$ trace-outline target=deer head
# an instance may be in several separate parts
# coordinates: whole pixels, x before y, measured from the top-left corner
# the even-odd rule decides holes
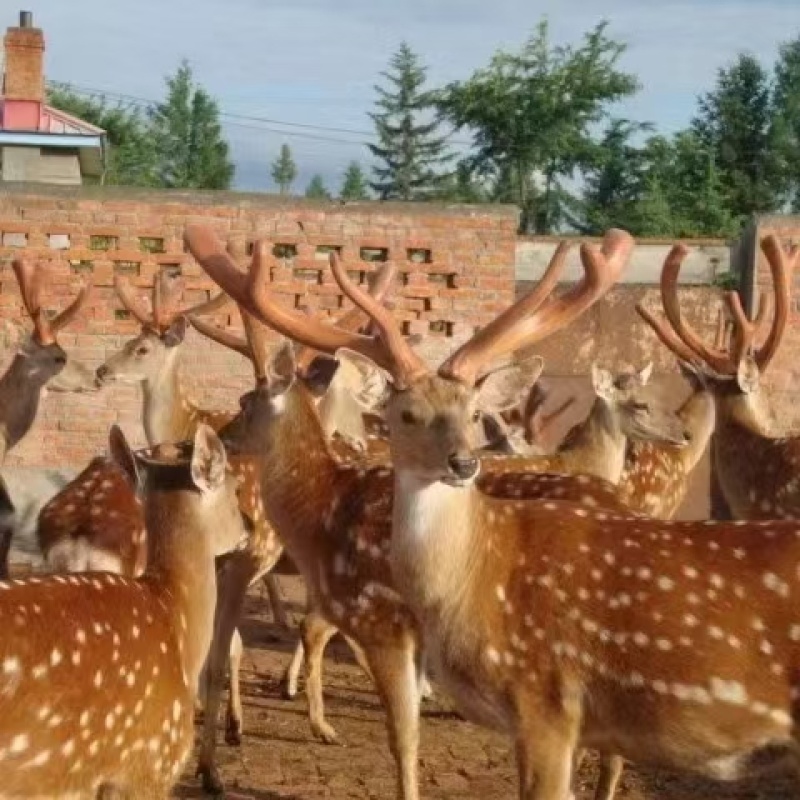
[[[49,320],[42,303],[43,266],[24,259],[16,259],[11,264],[19,286],[23,305],[34,326],[33,334],[19,347],[18,356],[20,360],[20,377],[38,386],[46,386],[50,390],[64,392],[83,392],[94,391],[98,388],[90,371],[82,364],[69,357],[57,340],[59,332],[78,315],[88,296],[89,286],[81,285],[77,296],[67,308]]]
[[[167,272],[161,271],[154,281],[151,298],[151,309],[149,313],[143,309],[130,285],[120,276],[115,276],[115,289],[123,307],[142,325],[140,334],[125,344],[122,349],[98,368],[96,372],[98,383],[105,384],[115,381],[126,383],[157,382],[167,369],[174,366],[186,333],[188,315],[198,313],[212,313],[224,307],[230,300],[223,292],[206,302],[190,308],[181,308],[179,303],[184,287],[183,278],[170,276]]]
[[[639,303],[637,311],[666,346],[682,361],[691,365],[690,382],[696,382],[698,373],[704,386],[709,388],[718,396],[742,396],[754,398],[758,394],[761,376],[776,355],[788,323],[790,309],[793,272],[800,258],[800,247],[796,246],[784,250],[776,236],[771,234],[762,239],[761,246],[769,265],[773,285],[775,307],[771,325],[761,344],[757,344],[767,326],[770,311],[768,295],[761,295],[755,320],[750,320],[745,313],[738,292],[729,291],[723,296],[731,319],[729,324],[721,315],[715,343],[709,345],[696,333],[681,314],[677,288],[681,266],[689,251],[683,244],[675,245],[665,260],[661,276],[661,295],[665,318],[658,317]]]
[[[562,244],[539,285],[450,356],[434,374],[403,337],[388,310],[351,282],[335,255],[330,258],[334,276],[346,295],[371,317],[381,335],[371,337],[324,325],[282,307],[268,293],[269,266],[266,245],[258,245],[249,277],[242,274],[208,229],[189,225],[184,236],[191,251],[211,277],[253,315],[286,336],[324,352],[354,351],[385,370],[392,385],[387,414],[396,469],[409,471],[426,480],[459,483],[472,480],[480,469],[471,439],[482,412],[498,413],[519,402],[521,363],[504,363],[496,368],[491,364],[567,325],[606,293],[627,261],[633,245],[630,235],[618,230],[608,233],[600,250],[585,243],[580,250],[586,275],[577,285],[556,300],[549,297],[559,277],[568,249]],[[279,413],[279,396],[276,392],[272,407]]]

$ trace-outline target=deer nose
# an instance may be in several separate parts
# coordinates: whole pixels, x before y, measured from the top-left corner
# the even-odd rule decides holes
[[[97,368],[95,375],[96,379],[101,382],[105,380],[108,376],[110,371],[107,366],[102,365]]]
[[[457,477],[464,480],[472,477],[477,473],[479,466],[479,459],[473,456],[467,456],[456,454],[452,454],[447,461],[450,468]]]

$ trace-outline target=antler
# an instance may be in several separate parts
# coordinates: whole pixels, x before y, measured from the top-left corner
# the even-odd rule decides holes
[[[118,275],[114,275],[114,288],[122,305],[143,327],[152,329],[162,335],[179,316],[213,313],[225,307],[232,300],[223,291],[206,301],[185,309],[181,309],[178,302],[185,285],[182,278],[169,276],[163,269],[154,280],[151,297],[151,313],[143,310],[135,291],[127,281]]]
[[[585,275],[583,279],[570,290],[560,297],[545,303],[557,280],[569,246],[563,243],[556,252],[541,283],[531,292],[490,323],[454,353],[439,369],[439,374],[472,385],[477,380],[480,367],[491,360],[542,340],[556,331],[568,325],[602,297],[615,283],[628,261],[634,244],[632,237],[623,230],[613,229],[606,233],[600,249],[586,243],[582,244],[580,252]]]
[[[341,347],[358,351],[389,372],[392,362],[385,348],[379,340],[337,328],[283,307],[269,295],[269,280],[268,245],[264,242],[257,242],[249,275],[243,274],[209,227],[195,224],[187,226],[184,237],[189,250],[207,273],[220,286],[243,308],[249,312],[257,319],[287,337],[322,352],[333,353]]]
[[[395,263],[387,261],[382,267],[375,272],[369,287],[369,294],[382,304],[386,304],[386,298],[392,288],[397,270]],[[372,320],[357,306],[346,312],[336,319],[332,324],[342,330],[366,334]],[[295,352],[297,371],[300,376],[304,375],[312,363],[319,355],[319,351],[306,346],[299,346]]]
[[[48,319],[41,303],[41,265],[35,265],[26,259],[15,259],[12,263],[12,267],[19,286],[23,304],[34,325],[33,339],[40,345],[48,345],[56,342],[58,332],[68,324],[76,317],[88,296],[90,287],[82,282],[78,294],[71,304],[51,320]]]
[[[764,327],[769,314],[770,305],[768,295],[761,294],[755,320],[749,320],[742,306],[740,295],[735,291],[727,292],[724,297],[733,320],[732,344],[728,343],[727,329],[719,321],[714,346],[707,346],[681,315],[677,291],[677,283],[681,266],[689,251],[683,244],[676,244],[665,259],[661,277],[661,292],[666,321],[658,318],[640,304],[636,306],[637,311],[651,327],[662,342],[681,359],[690,363],[703,362],[719,375],[735,375],[741,359],[754,348],[754,341]],[[769,263],[774,287],[775,309],[771,328],[763,345],[753,353],[759,369],[763,371],[775,355],[787,325],[791,295],[792,273],[800,257],[800,247],[792,247],[787,254],[775,235],[771,234],[762,239],[761,245]]]

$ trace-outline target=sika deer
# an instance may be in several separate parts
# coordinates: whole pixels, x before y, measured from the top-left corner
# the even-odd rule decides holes
[[[392,373],[394,389],[387,408],[396,480],[391,559],[395,582],[422,623],[427,650],[437,664],[439,676],[466,716],[506,732],[515,742],[522,799],[563,800],[569,794],[574,752],[579,744],[730,780],[787,756],[797,765],[800,683],[800,626],[797,615],[800,532],[797,522],[662,522],[566,502],[488,497],[474,485],[480,463],[469,444],[470,422],[490,386],[479,380],[481,366],[557,323],[564,308],[550,304],[526,322],[519,304],[487,326],[432,374],[404,341],[389,314],[371,302],[333,261],[337,280],[350,298],[371,314],[380,330],[380,341],[297,326],[295,333],[304,343],[333,351],[345,345],[373,359]],[[578,304],[613,279],[613,270],[597,258],[594,280],[577,289]],[[259,271],[240,288],[250,293],[253,309],[267,306]]]
[[[769,264],[774,290],[774,316],[767,336],[759,347],[755,341],[767,315],[767,305],[762,301],[756,321],[750,322],[744,312],[737,292],[726,292],[725,299],[733,324],[732,344],[711,346],[704,343],[681,315],[676,289],[681,265],[689,249],[677,244],[666,259],[661,278],[662,299],[666,320],[659,319],[642,306],[636,308],[665,345],[681,359],[698,365],[714,398],[716,410],[716,427],[713,438],[714,467],[725,499],[734,517],[745,519],[800,518],[800,437],[775,437],[770,431],[760,377],[776,354],[787,325],[791,302],[792,273],[800,258],[800,247],[784,251],[777,237],[769,235],[760,242]]]
[[[395,592],[386,558],[390,542],[392,470],[348,468],[337,463],[329,449],[308,391],[295,380],[293,349],[284,347],[273,356],[266,381],[242,399],[242,415],[220,434],[229,450],[259,453],[263,460],[262,492],[267,510],[303,575],[317,611],[304,622],[304,640],[307,656],[307,689],[313,730],[328,739],[334,735],[323,717],[318,655],[331,635],[339,628],[362,651],[388,713],[391,749],[398,764],[400,794],[405,798],[417,798],[416,761],[418,714],[418,634],[415,620]],[[256,246],[250,278],[241,274],[212,232],[201,226],[188,226],[185,237],[188,246],[203,268],[243,307],[285,335],[292,335],[302,344],[332,353],[355,342],[360,352],[385,369],[390,363],[377,341],[302,317],[272,300],[267,292],[269,266],[264,242]],[[537,335],[546,336],[578,316],[607,290],[611,282],[599,279],[595,263],[610,258],[615,270],[622,267],[630,251],[629,239],[609,237],[602,254],[585,245],[583,252],[587,275],[581,290],[548,305],[540,325],[535,326]],[[539,496],[591,497],[594,480],[586,475],[574,480],[531,475],[525,477],[526,491]],[[522,315],[540,306],[550,287],[540,284],[514,312]],[[220,786],[215,766],[201,763],[207,785]],[[483,382],[488,387],[495,382],[490,374]],[[563,312],[557,316],[551,313],[552,305]],[[504,491],[521,492],[519,484]]]
[[[37,577],[0,583],[0,620],[8,634],[0,639],[0,745],[4,796],[18,798],[117,797],[166,800],[193,744],[193,702],[197,678],[211,639],[215,593],[214,554],[232,549],[244,535],[235,494],[235,480],[227,473],[224,449],[209,426],[200,425],[192,443],[164,445],[133,456],[118,428],[111,431],[112,452],[133,483],[143,475],[143,499],[148,531],[148,570],[139,580],[108,573]]]

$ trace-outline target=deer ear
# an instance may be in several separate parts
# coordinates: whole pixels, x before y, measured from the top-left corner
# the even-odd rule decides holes
[[[544,360],[539,356],[532,356],[521,362],[503,366],[488,373],[479,379],[477,386],[479,393],[478,403],[481,410],[491,413],[499,413],[518,405],[524,392],[526,381],[526,365],[533,364],[535,376],[534,381],[539,378],[544,366]],[[531,382],[528,374],[527,383]]]
[[[607,401],[612,401],[615,393],[613,376],[610,371],[604,369],[593,363],[591,367],[591,377],[593,389],[597,397]]]
[[[294,347],[289,340],[284,339],[269,360],[266,369],[270,395],[274,397],[285,394],[293,385],[296,375],[296,361]]]
[[[109,434],[109,451],[111,458],[126,476],[132,487],[137,490],[140,482],[140,478],[134,455],[120,427],[115,423],[111,428]]]
[[[740,390],[745,394],[751,394],[757,392],[760,382],[760,372],[755,360],[752,356],[748,355],[741,359],[738,366],[736,379]]]
[[[335,357],[340,363],[348,365],[357,371],[360,377],[360,385],[354,396],[356,401],[367,411],[374,410],[380,407],[386,398],[390,382],[390,376],[370,359],[357,352],[341,347],[336,353]]]
[[[317,397],[324,395],[328,389],[337,372],[339,364],[334,358],[326,355],[319,355],[313,359],[311,363],[307,368],[303,377],[303,381],[309,390]]]
[[[205,493],[217,490],[223,484],[225,479],[227,459],[223,444],[209,425],[201,423],[196,430],[191,461],[191,473],[194,484],[200,491]]]
[[[647,363],[637,374],[637,378],[641,386],[647,385],[652,375],[653,369],[653,361]]]
[[[174,320],[166,331],[161,337],[162,341],[167,348],[175,347],[179,345],[184,341],[187,329],[188,322],[185,316],[181,315]]]

